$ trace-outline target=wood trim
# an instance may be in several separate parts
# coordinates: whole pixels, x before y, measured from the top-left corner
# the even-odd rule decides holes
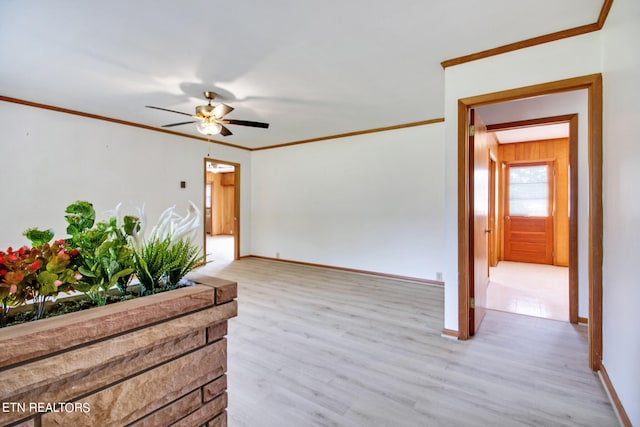
[[[622,426],[627,427],[632,427],[631,421],[611,381],[606,369],[602,364],[599,372],[600,378],[614,408],[620,422]]]
[[[234,229],[234,259],[237,260],[240,258],[240,245],[241,229],[240,224],[241,212],[240,208],[241,206],[240,202],[241,184],[241,165],[233,163],[234,167],[234,183],[234,215],[235,213],[234,222],[235,220]]]
[[[491,132],[508,130],[545,125],[570,122],[573,117],[577,118],[577,114],[567,114],[569,115],[564,115],[545,117],[525,120],[509,122],[487,125],[487,131]]]
[[[597,23],[601,30],[603,28],[611,8],[613,3],[613,0],[604,0],[603,6],[601,10],[598,18]]]
[[[463,105],[476,106],[487,105],[520,99],[534,96],[538,96],[577,90],[582,89],[589,89],[599,77],[601,80],[601,74],[592,74],[589,75],[571,78],[545,83],[479,95],[462,99]]]
[[[467,141],[467,110],[477,106],[499,103],[517,99],[588,88],[589,148],[589,191],[589,210],[587,214],[589,219],[589,232],[587,237],[589,257],[588,273],[589,277],[589,363],[592,370],[598,371],[602,360],[602,262],[603,256],[602,237],[603,221],[602,198],[602,77],[600,73],[486,94],[458,100],[458,269],[459,273],[458,290],[458,326],[460,339],[469,339],[470,326],[469,304],[470,288],[468,256],[470,250],[469,241],[469,213],[468,164],[469,149]]]
[[[603,292],[602,288],[603,262],[603,195],[602,190],[603,168],[603,158],[602,135],[603,131],[602,90],[602,76],[598,73],[589,88],[588,101],[589,120],[588,187],[588,215],[589,219],[588,252],[589,290],[589,333],[590,363],[594,371],[599,370],[602,360],[603,341],[602,336],[602,304]]]
[[[607,17],[614,0],[604,0],[597,22],[580,26],[544,35],[508,44],[494,48],[446,60],[441,62],[442,68],[445,68],[477,60],[543,44],[600,30],[603,28]]]
[[[251,149],[251,151],[257,151],[291,146],[334,139],[349,137],[367,134],[412,127],[427,125],[437,123],[444,122],[444,118],[436,118],[427,120],[402,124],[391,126],[358,131],[320,137],[296,141]]]
[[[469,145],[468,107],[459,99],[458,104],[458,289],[459,301],[458,324],[458,337],[462,340],[469,339],[472,332],[470,328],[471,315],[470,317],[471,277],[469,258],[471,245],[470,240],[470,211],[469,166],[470,162]]]
[[[442,333],[443,336],[453,338],[458,339],[458,331],[449,329],[443,328]]]
[[[250,148],[238,145],[194,135],[182,133],[170,130],[118,119],[108,117],[95,114],[48,105],[0,95],[0,101],[10,102],[22,105],[54,111],[119,124],[168,134],[222,145],[248,151],[257,151],[284,147],[347,137],[412,127],[444,122],[444,118],[438,118],[396,125],[333,135],[320,137],[274,145],[255,148]]]
[[[582,317],[578,317],[578,322],[579,324],[583,324],[588,325],[589,321],[588,323],[588,318]]]
[[[578,200],[578,189],[579,185],[578,170],[578,114],[573,114],[569,121],[569,184],[570,188],[569,195],[569,294],[569,321],[575,324],[579,323],[579,269],[578,246],[578,217],[579,213]]]
[[[442,69],[481,59],[543,44],[559,40],[600,30],[598,23],[593,23],[540,36],[504,45],[494,48],[447,60],[441,62]]]
[[[436,286],[443,286],[444,282],[440,281],[390,274],[370,271],[343,267],[312,263],[307,262],[268,257],[256,255],[248,255],[241,258],[254,258],[295,264],[300,265],[323,268],[347,272],[370,275],[387,278],[421,283],[424,284]]]
[[[206,142],[213,143],[244,150],[250,151],[250,149],[245,147],[217,140],[210,139],[203,137],[178,132],[166,129],[158,128],[147,125],[137,123],[108,117],[59,107],[8,97],[0,95],[0,101],[10,102],[31,107],[44,109],[57,112],[69,114],[92,119],[100,120],[112,123],[144,129],[182,137],[194,139]]]

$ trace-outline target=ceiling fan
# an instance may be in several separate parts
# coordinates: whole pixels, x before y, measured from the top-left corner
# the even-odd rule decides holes
[[[266,123],[252,121],[231,119],[224,119],[223,117],[235,109],[225,104],[212,105],[212,101],[216,98],[216,93],[209,91],[205,91],[204,96],[208,101],[207,105],[196,106],[195,110],[195,114],[191,114],[159,107],[151,106],[145,106],[149,108],[166,111],[189,116],[193,118],[194,120],[164,125],[161,127],[171,127],[194,123],[196,124],[196,128],[201,134],[209,136],[217,134],[224,136],[232,135],[232,132],[224,125],[238,125],[261,128],[268,128],[270,124]]]

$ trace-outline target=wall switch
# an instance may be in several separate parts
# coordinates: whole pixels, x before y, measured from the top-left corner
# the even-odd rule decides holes
[[[441,272],[436,272],[436,280],[441,281],[443,280],[443,273]]]

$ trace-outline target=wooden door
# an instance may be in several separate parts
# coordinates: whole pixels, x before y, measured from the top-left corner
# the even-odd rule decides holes
[[[470,293],[472,304],[470,304],[470,334],[474,334],[478,330],[486,312],[486,295],[489,278],[488,255],[488,239],[489,231],[488,222],[489,200],[489,150],[485,124],[475,110],[471,109],[469,121],[471,127],[469,132],[470,172],[470,210],[472,217],[469,224],[470,228],[470,245],[472,257],[470,261],[470,282],[471,286]]]
[[[506,213],[504,220],[504,260],[509,261],[544,264],[553,264],[553,162],[533,162],[529,163],[506,164],[506,175],[505,207]]]

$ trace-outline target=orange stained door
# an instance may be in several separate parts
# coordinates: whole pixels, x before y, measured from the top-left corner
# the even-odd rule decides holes
[[[506,195],[504,226],[504,260],[509,261],[544,264],[553,264],[553,162],[532,162],[526,163],[506,164]]]
[[[472,217],[470,224],[470,245],[472,257],[470,261],[470,295],[473,302],[470,306],[470,333],[475,334],[479,328],[486,312],[486,296],[489,279],[488,241],[489,231],[488,217],[489,211],[489,148],[485,124],[475,110],[471,109],[469,121],[472,131],[469,136],[470,196],[470,210]]]

